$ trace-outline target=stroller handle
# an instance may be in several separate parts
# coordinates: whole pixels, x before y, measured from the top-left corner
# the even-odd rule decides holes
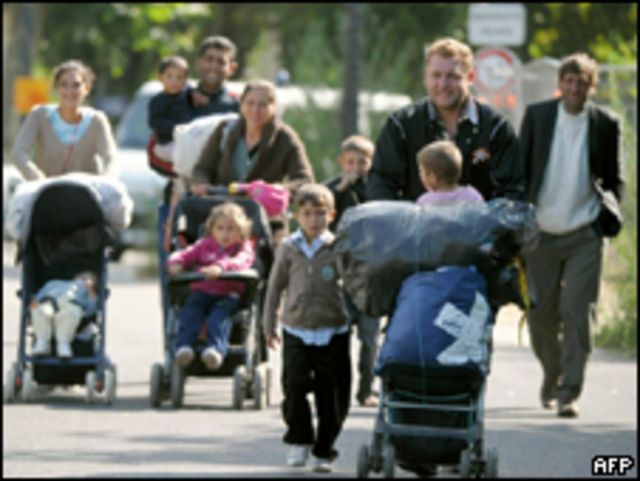
[[[246,192],[243,190],[239,190],[233,183],[227,186],[221,185],[207,185],[207,195],[235,195],[246,196]]]
[[[254,269],[244,269],[244,270],[221,272],[216,279],[249,282],[254,282],[259,280],[259,273]],[[168,279],[169,285],[183,285],[205,280],[205,276],[203,272],[192,271],[190,272],[186,272],[175,274],[171,274]]]

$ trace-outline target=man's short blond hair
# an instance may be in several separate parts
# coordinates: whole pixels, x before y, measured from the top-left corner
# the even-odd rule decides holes
[[[447,140],[442,140],[431,143],[421,149],[417,155],[417,160],[419,167],[421,167],[425,173],[430,172],[434,173],[438,180],[448,185],[456,185],[460,178],[462,169],[462,155],[455,143]]]
[[[344,140],[341,144],[340,149],[340,155],[347,151],[355,151],[369,158],[373,158],[374,149],[374,145],[372,141],[366,137],[362,135],[351,135]]]
[[[438,55],[447,58],[452,58],[460,60],[462,68],[464,73],[468,73],[473,68],[473,53],[470,47],[466,44],[451,37],[447,37],[440,39],[429,45],[425,45],[424,54],[425,52],[425,67],[429,64],[430,59],[435,55]]]
[[[571,73],[580,75],[585,74],[589,80],[589,95],[594,94],[598,84],[599,69],[596,61],[585,53],[574,53],[564,58],[561,63],[558,73],[558,80],[561,81],[566,74]]]

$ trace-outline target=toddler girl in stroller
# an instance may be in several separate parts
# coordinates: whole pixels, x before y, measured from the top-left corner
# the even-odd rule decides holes
[[[207,236],[194,244],[172,254],[168,261],[168,269],[171,274],[177,274],[186,269],[197,269],[205,274],[205,280],[192,284],[190,294],[180,312],[178,332],[175,343],[177,364],[185,368],[195,356],[191,346],[196,341],[202,318],[207,320],[207,345],[201,355],[202,362],[211,370],[217,369],[221,366],[228,347],[228,338],[231,325],[231,316],[239,307],[239,297],[244,287],[241,282],[220,280],[216,279],[221,272],[246,269],[252,266],[255,256],[252,244],[248,239],[251,228],[251,222],[241,207],[230,202],[226,202],[213,208],[205,225]]]

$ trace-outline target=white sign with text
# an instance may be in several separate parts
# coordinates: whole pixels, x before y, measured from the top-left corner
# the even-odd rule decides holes
[[[523,4],[517,3],[474,3],[469,6],[468,26],[469,42],[474,45],[482,45],[501,46],[505,45],[520,46],[525,42],[526,32],[526,10]]]

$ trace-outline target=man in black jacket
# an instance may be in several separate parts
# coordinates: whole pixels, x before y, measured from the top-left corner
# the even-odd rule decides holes
[[[518,143],[514,130],[505,117],[489,106],[479,102],[470,95],[470,86],[474,79],[473,54],[468,46],[452,38],[445,38],[435,42],[425,50],[425,67],[424,82],[429,96],[391,114],[378,137],[367,189],[367,200],[397,199],[416,200],[424,191],[419,176],[416,155],[422,147],[437,140],[451,140],[455,142],[463,154],[463,166],[460,184],[472,184],[487,200],[497,197],[521,198],[524,192],[524,171],[518,149]]]
[[[526,269],[530,288],[536,301],[529,315],[529,330],[534,353],[541,363],[544,375],[540,395],[543,407],[550,408],[556,400],[559,417],[574,417],[578,415],[576,401],[582,390],[587,359],[591,349],[591,325],[595,320],[602,260],[603,236],[615,235],[619,227],[619,203],[622,193],[620,131],[619,119],[588,100],[597,87],[597,63],[585,54],[574,54],[563,60],[559,70],[559,88],[561,97],[533,104],[527,107],[521,127],[520,140],[527,180],[526,198],[535,205],[537,222],[542,234],[537,249],[526,258]],[[607,199],[608,210],[603,208],[603,199]]]

